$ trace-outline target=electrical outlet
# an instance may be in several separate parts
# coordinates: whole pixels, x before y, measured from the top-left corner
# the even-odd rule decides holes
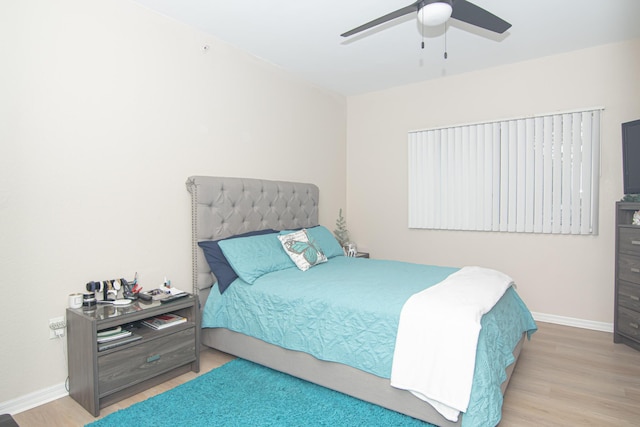
[[[66,326],[66,322],[64,317],[58,317],[49,319],[49,339],[53,339],[64,336]]]

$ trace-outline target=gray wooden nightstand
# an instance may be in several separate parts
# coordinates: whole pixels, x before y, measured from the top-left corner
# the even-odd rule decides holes
[[[138,300],[127,306],[98,305],[76,309],[67,309],[68,370],[69,374],[69,395],[94,416],[98,416],[102,408],[189,371],[199,372],[199,346],[200,316],[198,299],[194,295],[171,302],[145,301]],[[126,327],[142,338],[136,341],[99,351],[97,340],[97,332],[119,326]],[[142,325],[139,321],[167,313],[172,313],[187,318],[187,322],[159,330]]]

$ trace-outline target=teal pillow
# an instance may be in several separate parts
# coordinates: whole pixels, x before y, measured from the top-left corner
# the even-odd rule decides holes
[[[202,249],[205,257],[209,265],[212,272],[217,280],[219,292],[222,294],[238,276],[230,265],[219,246],[219,242],[225,239],[214,241],[201,241],[197,243]],[[247,237],[252,236],[272,233],[276,233],[276,230],[267,229],[263,230],[249,232],[227,238],[227,239]]]
[[[333,234],[324,226],[320,225],[306,229],[308,235],[320,248],[327,258],[330,258],[338,256],[344,256],[344,252],[341,246]],[[279,233],[282,234],[289,234],[295,230],[284,230]]]
[[[266,234],[257,236],[236,238],[232,239],[219,241],[218,244],[229,263],[238,276],[247,283],[252,284],[261,276],[268,273],[288,268],[295,267],[294,263],[285,252],[276,234]]]

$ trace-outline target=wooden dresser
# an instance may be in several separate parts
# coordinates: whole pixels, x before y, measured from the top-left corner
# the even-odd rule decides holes
[[[640,203],[622,202],[616,202],[616,254],[614,338],[614,342],[626,344],[640,351],[640,225],[632,225],[633,213],[640,210]]]

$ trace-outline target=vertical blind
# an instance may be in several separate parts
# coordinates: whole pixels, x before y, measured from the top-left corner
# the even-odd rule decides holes
[[[597,217],[600,152],[600,109],[589,110],[419,131],[409,133],[408,149],[409,159],[409,228],[571,234],[597,234]]]

